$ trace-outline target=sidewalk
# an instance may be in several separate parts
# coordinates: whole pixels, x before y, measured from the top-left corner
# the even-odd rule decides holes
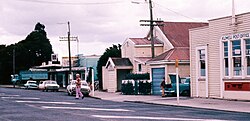
[[[160,105],[177,106],[190,107],[207,109],[211,109],[227,111],[240,112],[250,113],[250,101],[235,101],[219,99],[214,99],[196,98],[184,97],[180,97],[179,104],[177,104],[177,98],[175,97],[164,97],[152,95],[123,95],[119,93],[112,93],[97,91],[96,90],[93,97],[98,98],[104,100],[108,100],[120,102],[128,102],[141,103],[156,104]]]

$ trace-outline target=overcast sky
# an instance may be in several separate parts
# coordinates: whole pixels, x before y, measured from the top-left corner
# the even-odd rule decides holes
[[[39,22],[45,25],[45,29],[52,45],[54,53],[59,54],[59,57],[68,55],[67,41],[59,41],[59,36],[67,36],[67,24],[57,24],[60,23],[65,23],[70,20],[71,30],[71,35],[79,37],[79,54],[90,55],[95,54],[102,55],[105,49],[115,44],[122,44],[127,38],[136,37],[145,37],[150,27],[140,26],[139,20],[145,20],[149,19],[149,10],[148,3],[143,0],[0,0],[0,44],[13,44],[24,39],[33,30],[36,23]],[[153,0],[153,11],[154,19],[160,18],[165,21],[203,22],[207,22],[207,20],[231,15],[232,0]],[[235,0],[236,14],[250,12],[249,8],[250,4],[250,0]],[[71,42],[71,47],[72,55],[77,55],[77,42]],[[134,4],[130,1],[136,1],[141,3],[139,4]]]

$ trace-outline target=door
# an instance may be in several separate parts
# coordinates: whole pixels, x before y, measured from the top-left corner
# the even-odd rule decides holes
[[[164,67],[162,68],[152,68],[152,87],[153,95],[161,95],[161,91],[160,84],[163,78],[164,76],[165,78],[165,68]]]

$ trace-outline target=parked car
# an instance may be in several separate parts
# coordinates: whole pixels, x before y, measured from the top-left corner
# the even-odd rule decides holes
[[[68,86],[67,87],[67,91],[68,95],[72,95],[76,93],[75,89],[76,91],[76,80],[72,80]],[[81,92],[86,96],[88,96],[90,92],[90,87],[89,87],[87,82],[85,81],[81,81]]]
[[[190,77],[182,78],[179,77],[179,94],[183,96],[190,96]],[[165,92],[166,96],[175,96],[177,95],[176,84],[176,75],[174,74],[169,74],[169,76],[171,80],[171,88],[165,88]]]
[[[38,87],[37,82],[35,81],[27,81],[24,85],[25,89],[37,89]]]
[[[51,80],[47,80],[45,81],[41,81],[38,87],[39,87],[40,90],[45,91],[50,91],[48,90],[54,91],[58,91],[59,90],[59,86],[56,81]]]

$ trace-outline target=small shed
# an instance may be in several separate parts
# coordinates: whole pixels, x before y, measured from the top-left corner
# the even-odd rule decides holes
[[[123,80],[124,80],[126,75],[132,71],[133,67],[132,63],[131,62],[128,58],[112,58],[110,57],[107,62],[106,64],[107,65],[102,68],[103,84],[103,89],[108,91],[109,92],[116,92],[121,90],[122,79]]]

